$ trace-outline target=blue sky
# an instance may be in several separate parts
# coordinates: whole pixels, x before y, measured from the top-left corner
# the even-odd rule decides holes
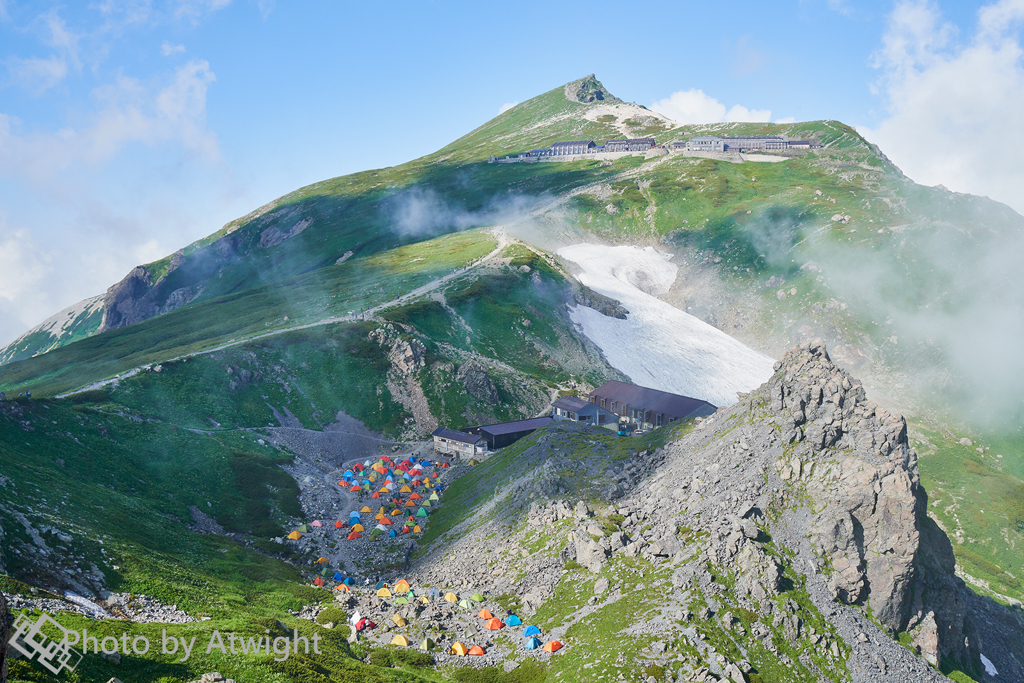
[[[652,2],[531,2],[511,4],[436,2],[349,3],[224,0],[96,0],[88,4],[0,0],[0,344],[65,306],[106,289],[139,263],[155,260],[298,186],[363,169],[393,165],[435,150],[497,114],[500,109],[592,72],[618,97],[660,109],[673,118],[837,119],[858,126],[915,180],[995,197],[1024,211],[1015,153],[995,159],[970,152],[939,153],[933,140],[1006,133],[998,125],[1017,118],[1024,99],[1020,38],[1024,2],[854,2],[846,0],[706,3]]]

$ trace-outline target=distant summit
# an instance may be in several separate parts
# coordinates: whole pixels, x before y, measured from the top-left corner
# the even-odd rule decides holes
[[[612,104],[623,102],[609,92],[593,73],[583,78],[572,82],[565,86],[565,97],[570,101],[584,103],[603,102]]]

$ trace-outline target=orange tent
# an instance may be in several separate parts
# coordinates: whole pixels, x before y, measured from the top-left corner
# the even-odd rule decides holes
[[[405,507],[414,507],[417,505],[411,500],[407,501],[406,500]]]
[[[361,534],[360,533],[356,531],[352,531],[347,537],[348,540],[354,540],[362,538]]]
[[[485,629],[494,631],[499,630],[504,627],[504,623],[500,620],[496,618],[489,618],[485,624]]]
[[[477,616],[483,619],[490,619],[494,616],[485,608],[480,610]]]
[[[349,586],[343,583],[341,583],[334,588],[334,590],[338,590],[346,592],[350,592],[351,590]]]
[[[316,577],[313,583],[317,586],[323,586],[324,584],[324,580],[320,577]]]
[[[360,490],[360,486],[358,484],[354,484],[347,490],[350,492],[357,492]]]
[[[399,492],[402,493],[410,493],[413,491],[412,490],[408,485],[404,485],[404,486],[400,488]]]
[[[325,557],[322,557],[318,558],[317,563],[322,564],[324,564],[328,563],[328,559]]]
[[[418,500],[422,499],[422,496],[418,493],[414,493],[410,496],[410,500]]]
[[[406,580],[402,579],[395,584],[394,591],[396,594],[407,593],[411,588],[410,584]]]
[[[474,656],[481,656],[485,655],[485,650],[480,646],[474,646],[468,650],[468,654]]]
[[[376,492],[371,495],[372,500],[373,499],[379,499],[380,497],[380,496],[379,492]]]
[[[384,525],[388,525],[392,524],[391,520],[388,517],[384,516],[379,521],[379,523]]]
[[[301,533],[296,530],[288,534],[287,538],[291,540],[299,540],[301,537]]]
[[[562,643],[556,640],[553,640],[548,642],[544,645],[542,649],[547,652],[552,653],[562,648],[563,647]]]
[[[455,655],[462,656],[466,656],[469,650],[462,642],[457,642],[453,644],[451,649],[451,653]]]
[[[344,524],[342,521],[339,520],[335,522],[335,527],[339,529],[342,528],[343,528]]]

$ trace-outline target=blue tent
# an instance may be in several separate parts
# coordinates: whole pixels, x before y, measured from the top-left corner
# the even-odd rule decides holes
[[[351,470],[346,470],[343,475],[344,478],[351,478],[355,475],[354,474]]]
[[[354,585],[354,581],[351,577],[347,577],[341,582],[344,584],[349,586]]]
[[[336,581],[341,581],[343,577],[342,576],[340,572],[336,572],[332,578]]]
[[[541,630],[537,626],[533,625],[529,625],[524,629],[523,634],[524,637],[537,636],[541,634]]]
[[[389,537],[393,537],[392,538],[397,536],[396,531],[393,529],[391,529],[388,534]]]
[[[514,626],[522,626],[522,621],[517,615],[513,614],[506,619],[506,625],[511,627]]]
[[[542,647],[542,641],[534,635],[526,641],[525,646],[528,649],[536,649]]]

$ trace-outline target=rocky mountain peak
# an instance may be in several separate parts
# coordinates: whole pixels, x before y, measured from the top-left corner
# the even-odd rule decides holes
[[[568,100],[574,102],[589,103],[602,102],[612,104],[623,101],[611,94],[607,90],[593,73],[583,78],[565,85],[565,95]]]

